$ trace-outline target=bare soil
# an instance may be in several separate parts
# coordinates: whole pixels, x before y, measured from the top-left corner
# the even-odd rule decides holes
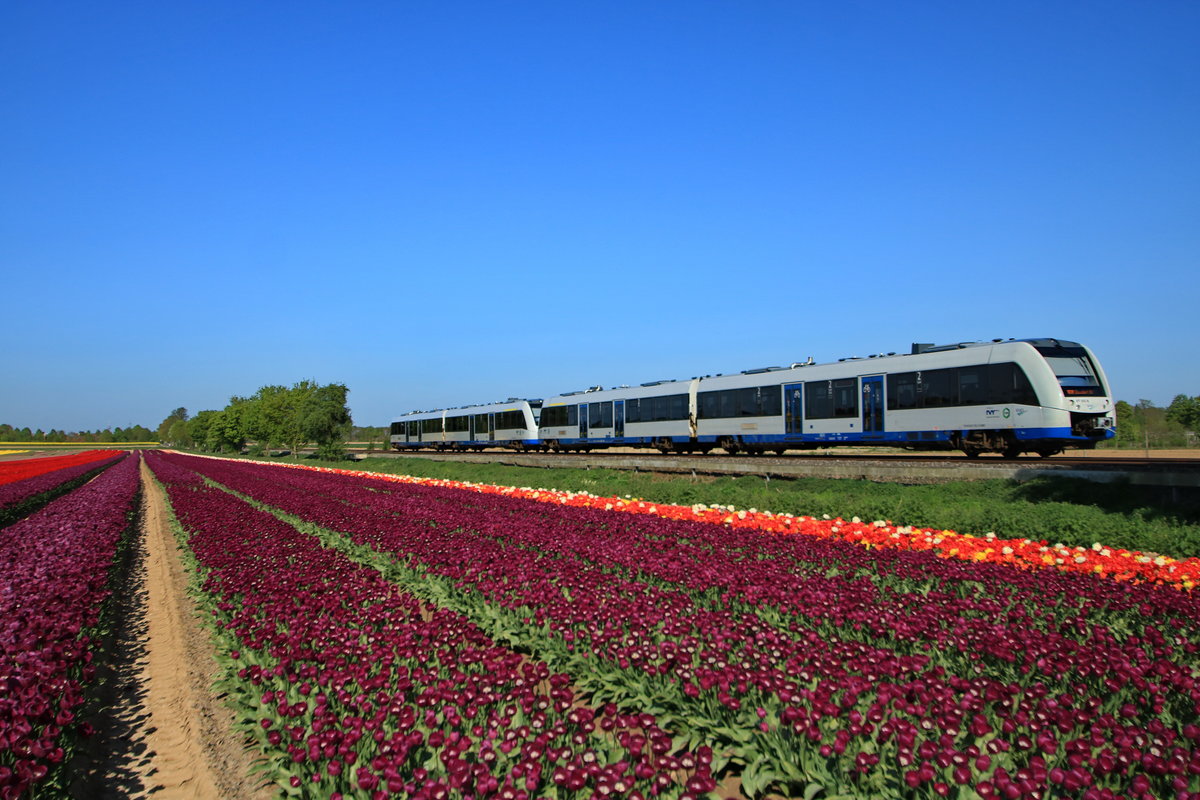
[[[104,705],[93,723],[97,730],[81,756],[83,776],[71,792],[77,798],[154,798],[158,800],[219,800],[226,798],[261,800],[276,796],[271,786],[250,775],[256,757],[247,738],[235,729],[235,715],[212,686],[217,670],[211,639],[199,622],[196,607],[187,592],[188,581],[167,516],[165,498],[142,463],[143,498],[140,541],[132,552],[119,612]]]

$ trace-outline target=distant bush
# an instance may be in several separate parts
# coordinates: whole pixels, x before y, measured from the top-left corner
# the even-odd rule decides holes
[[[328,442],[318,446],[314,454],[316,458],[321,460],[338,462],[346,459],[345,442]]]

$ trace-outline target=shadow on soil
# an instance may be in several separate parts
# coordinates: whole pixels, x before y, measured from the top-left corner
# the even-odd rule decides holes
[[[95,732],[89,737],[81,739],[69,767],[73,776],[69,796],[81,800],[106,800],[144,795],[148,792],[141,777],[151,755],[144,740],[145,728],[149,715],[145,705],[146,691],[140,676],[145,657],[148,625],[145,579],[145,543],[140,524],[118,567],[118,582],[114,585],[110,635],[102,644],[96,656],[96,687],[79,717],[91,724]]]

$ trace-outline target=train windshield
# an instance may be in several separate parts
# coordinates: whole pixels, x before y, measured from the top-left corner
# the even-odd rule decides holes
[[[1090,358],[1081,346],[1037,346],[1037,350],[1045,358],[1058,380],[1065,396],[1086,396],[1091,397],[1104,396],[1105,392]]]

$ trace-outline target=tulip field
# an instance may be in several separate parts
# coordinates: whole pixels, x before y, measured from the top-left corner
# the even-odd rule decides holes
[[[816,519],[708,506],[670,507],[636,500],[151,452],[144,456],[171,509],[182,556],[221,666],[219,686],[261,758],[260,771],[283,798],[679,798],[958,798],[1200,799],[1200,563],[1103,547],[1077,548],[856,520]],[[138,458],[128,456],[0,534],[0,799],[53,796],[54,776],[84,723],[75,718],[91,677],[94,639],[137,489]]]
[[[5,524],[20,517],[40,500],[114,463],[123,457],[123,453],[110,450],[92,450],[70,455],[31,459],[0,463],[0,524]]]
[[[719,510],[717,523],[577,505],[569,497],[537,498],[206,458],[154,454],[149,458],[185,531],[230,659],[231,683],[284,791],[310,797],[717,797],[1200,798],[1200,598],[1177,578],[1195,565],[1146,559],[1140,576],[1073,570],[1074,558],[1004,562],[1006,545],[993,542],[997,560],[877,544],[839,529],[897,531],[888,525],[801,520],[793,533],[734,525],[746,516]]]
[[[128,455],[101,452],[72,457],[39,459],[26,470],[16,469],[22,462],[0,465],[0,478],[24,474],[0,487],[0,499],[34,496],[105,463],[110,466],[95,479],[0,531],[0,798],[8,799],[30,796],[31,787],[46,781],[65,759],[73,734],[88,731],[73,725],[86,685],[93,677],[94,628],[100,620],[112,568],[130,526],[130,518],[139,486],[136,458]]]

